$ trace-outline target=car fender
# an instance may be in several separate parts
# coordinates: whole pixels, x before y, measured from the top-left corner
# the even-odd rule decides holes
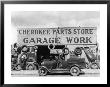
[[[79,65],[78,64],[74,64],[70,66],[70,69],[75,66],[79,68],[80,69]]]
[[[38,68],[43,68],[47,69],[48,73],[49,72],[51,71],[45,66],[41,66]]]

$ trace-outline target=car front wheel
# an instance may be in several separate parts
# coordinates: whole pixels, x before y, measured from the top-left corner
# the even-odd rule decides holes
[[[39,70],[39,76],[46,76],[47,74],[47,69],[43,67],[42,66]]]
[[[80,74],[80,70],[79,67],[75,66],[71,68],[70,71],[71,75],[74,76],[78,76]]]

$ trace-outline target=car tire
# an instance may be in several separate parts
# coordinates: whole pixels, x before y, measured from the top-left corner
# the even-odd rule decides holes
[[[46,76],[48,71],[47,70],[46,68],[42,67],[41,68],[40,67],[38,71],[39,75],[40,76]]]
[[[20,70],[22,69],[20,65],[21,64],[17,64],[15,68],[15,70],[19,71]]]
[[[69,53],[69,49],[67,48],[63,48],[63,50],[62,50],[64,54],[64,55],[68,55]]]
[[[80,47],[76,47],[74,51],[75,55],[77,55],[77,56],[82,54],[82,49]]]
[[[70,73],[72,76],[78,76],[79,75],[81,70],[78,68],[80,67],[74,66],[72,68],[71,66]]]
[[[11,65],[11,69],[12,71],[16,68],[15,67],[14,65]]]
[[[99,67],[97,63],[93,63],[90,65],[91,69],[99,69]]]
[[[33,64],[29,64],[26,66],[26,70],[36,70],[36,66]]]

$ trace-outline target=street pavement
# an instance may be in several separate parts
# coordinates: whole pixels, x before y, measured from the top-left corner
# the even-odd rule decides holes
[[[38,71],[39,70],[30,70],[32,71],[26,70],[22,70],[20,71],[12,71],[11,74],[13,77],[32,77],[39,76]],[[84,72],[82,73],[77,77],[99,77],[100,75],[100,69],[83,69],[82,71]],[[68,73],[51,73],[46,76],[50,77],[65,77],[72,76]]]

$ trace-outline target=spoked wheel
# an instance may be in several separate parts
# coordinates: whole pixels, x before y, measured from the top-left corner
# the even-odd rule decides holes
[[[82,49],[80,47],[76,47],[74,51],[75,55],[81,55],[82,53]]]
[[[92,63],[90,67],[92,68],[90,69],[99,69],[99,67],[97,63]]]
[[[80,69],[76,66],[75,66],[71,68],[70,71],[71,75],[74,76],[78,76],[80,73]]]
[[[20,64],[17,64],[15,68],[17,71],[21,70],[21,68]]]
[[[47,74],[47,69],[43,67],[42,66],[39,70],[39,76],[46,76]]]
[[[33,64],[29,64],[26,66],[26,70],[35,70],[36,68],[37,67]]]

